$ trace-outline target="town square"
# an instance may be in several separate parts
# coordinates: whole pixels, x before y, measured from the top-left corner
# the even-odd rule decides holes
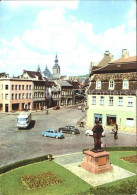
[[[3,1],[0,2],[0,10],[1,14],[0,23],[0,124],[0,195],[65,195],[118,194],[137,194],[136,172],[137,158],[136,152],[137,140],[136,132],[137,126],[137,66],[136,43],[136,0],[106,1],[83,1],[79,0],[73,1]]]

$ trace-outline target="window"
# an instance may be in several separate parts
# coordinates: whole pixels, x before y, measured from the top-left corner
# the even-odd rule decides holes
[[[8,94],[5,94],[5,99],[8,100]]]
[[[116,116],[114,115],[107,115],[106,120],[107,118],[106,125],[111,126],[113,126],[116,122]]]
[[[5,85],[5,90],[8,90],[8,85]]]
[[[123,89],[128,89],[129,87],[129,81],[127,80],[123,80]]]
[[[104,96],[101,96],[100,99],[100,105],[104,105]]]
[[[114,82],[115,81],[111,80],[109,82],[109,89],[114,89]]]
[[[118,97],[118,104],[119,106],[123,106],[123,97]]]
[[[92,96],[92,104],[95,105],[96,105],[96,96]]]
[[[26,85],[26,90],[28,90],[28,85]]]
[[[12,85],[12,90],[14,90],[14,85]]]
[[[129,107],[133,107],[133,97],[128,97],[128,98],[127,102],[128,100],[127,105]]]
[[[12,94],[12,100],[14,100],[14,94]]]
[[[19,90],[21,90],[21,85],[19,85]]]
[[[3,85],[1,85],[1,90],[3,90]]]
[[[16,84],[15,86],[15,90],[17,90],[18,86]]]
[[[22,90],[24,90],[24,85],[22,85]]]
[[[24,93],[22,93],[22,99],[24,99]]]
[[[96,82],[96,89],[101,89],[101,81],[99,80],[97,81]]]
[[[29,89],[31,90],[31,85],[29,85]]]
[[[15,99],[18,99],[18,94],[15,94]]]
[[[112,106],[113,106],[113,97],[109,97],[109,105]]]
[[[19,94],[19,99],[21,99],[21,94]]]
[[[30,100],[32,98],[32,94],[30,92],[29,96]]]

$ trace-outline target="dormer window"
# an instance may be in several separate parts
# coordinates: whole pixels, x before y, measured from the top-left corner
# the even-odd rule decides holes
[[[123,89],[128,89],[129,87],[129,81],[125,79],[124,81],[123,79]]]
[[[114,89],[114,80],[110,80],[109,83],[109,89]]]
[[[101,82],[102,81],[98,80],[96,82],[96,89],[101,89]]]

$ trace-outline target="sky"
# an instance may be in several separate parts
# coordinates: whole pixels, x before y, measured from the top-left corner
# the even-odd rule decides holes
[[[4,72],[9,73],[10,76],[17,76],[22,74],[24,69],[29,70],[36,71],[39,64],[42,72],[45,70],[46,64],[51,73],[54,65],[55,57],[57,52],[59,64],[61,68],[61,75],[65,75],[70,76],[88,74],[89,72],[89,67],[91,62],[99,62],[103,57],[106,50],[108,50],[114,56],[114,60],[120,58],[122,54],[122,49],[128,49],[130,57],[136,55],[136,0],[84,0],[80,1],[76,0],[62,0],[50,1],[46,0],[44,1],[1,1],[0,4],[0,72]]]

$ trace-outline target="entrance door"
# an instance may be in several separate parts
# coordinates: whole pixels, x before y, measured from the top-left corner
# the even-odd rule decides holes
[[[5,112],[8,112],[8,104],[5,104]]]
[[[94,114],[94,123],[95,125],[95,120],[98,120],[102,126],[102,114]]]

